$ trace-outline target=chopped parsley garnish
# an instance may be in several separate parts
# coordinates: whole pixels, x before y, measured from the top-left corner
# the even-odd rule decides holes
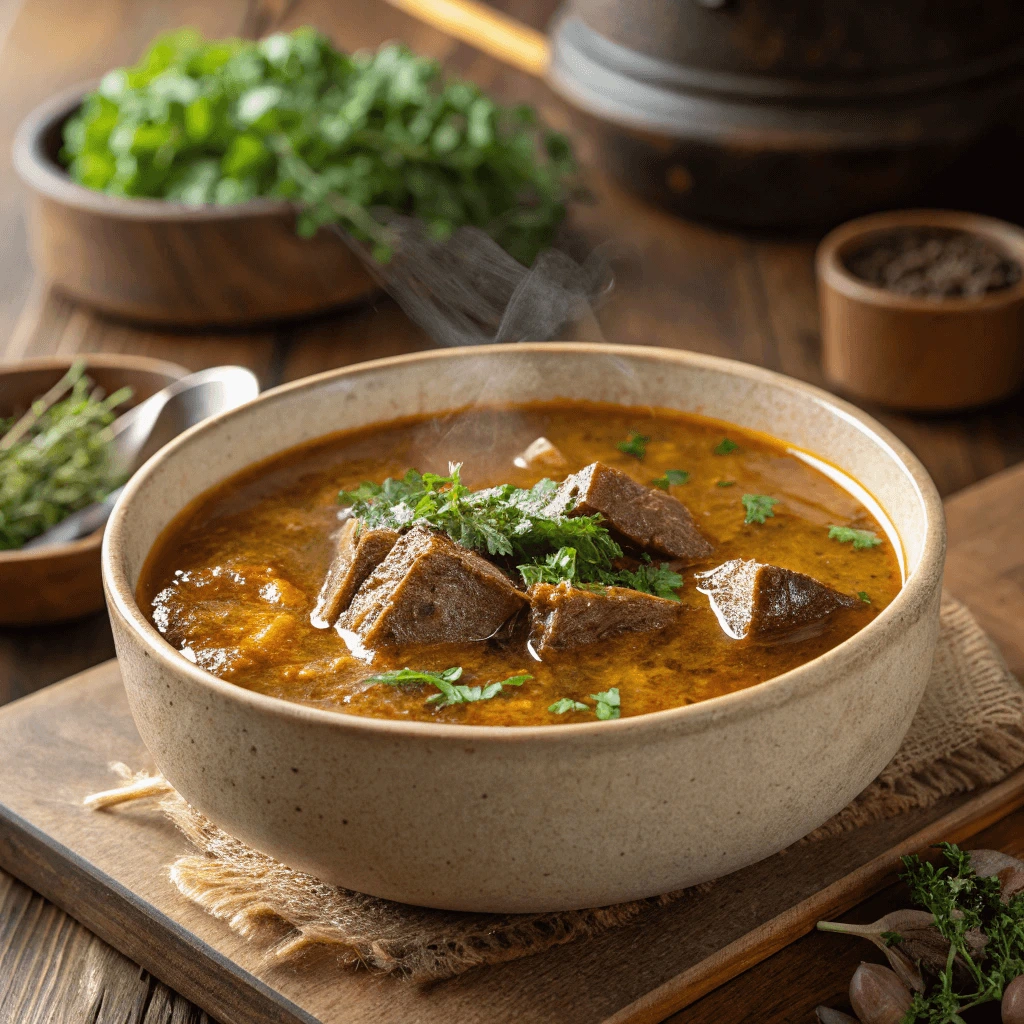
[[[426,704],[435,704],[440,708],[463,703],[470,703],[493,698],[506,686],[520,686],[534,677],[529,674],[521,674],[503,680],[490,683],[485,686],[454,685],[446,680],[438,680],[434,683],[442,691],[427,698]]]
[[[687,483],[690,477],[690,473],[686,471],[675,469],[668,469],[664,475],[651,481],[651,485],[667,491],[673,486],[677,486]]]
[[[714,454],[719,455],[726,455],[738,449],[740,445],[725,436],[713,450]]]
[[[880,545],[883,541],[872,531],[855,529],[848,527],[831,525],[829,528],[828,537],[841,543],[852,543],[854,550],[859,550],[871,548]]]
[[[600,720],[616,719],[620,717],[620,696],[617,688],[611,688],[607,691],[589,695],[590,699],[595,701],[596,705],[593,709],[587,704],[568,698],[562,698],[549,706],[548,711],[554,714],[562,714],[572,711],[587,711],[594,710],[596,717]]]
[[[616,719],[620,717],[620,697],[618,688],[611,688],[604,692],[588,695],[598,703],[595,710],[596,717],[600,720]]]
[[[440,691],[427,698],[426,703],[436,705],[441,708],[457,704],[470,703],[493,698],[506,686],[520,686],[534,677],[528,674],[518,675],[482,686],[456,685],[464,670],[459,666],[454,666],[440,672],[408,669],[394,670],[367,677],[364,681],[371,684],[378,683],[397,686],[424,684],[434,686]]]
[[[767,518],[773,518],[775,514],[772,508],[779,503],[779,499],[764,495],[743,494],[741,500],[746,512],[744,524],[758,523],[763,524]]]
[[[715,483],[717,487],[724,488],[735,486],[736,482],[735,480],[719,480]]]
[[[577,554],[573,548],[561,548],[540,562],[517,565],[518,569],[526,585],[531,586],[538,583],[558,584],[564,582],[585,588],[612,586],[625,587],[675,601],[681,600],[675,591],[683,585],[683,577],[669,568],[666,563],[655,565],[645,552],[641,557],[641,561],[635,570],[624,569],[592,570],[593,578],[587,579],[581,578],[578,571]]]
[[[871,604],[871,599],[869,595],[864,591],[858,591],[857,594],[858,598],[864,603]]]
[[[682,578],[662,565],[644,564],[633,570],[617,570],[613,563],[624,553],[602,522],[600,515],[567,517],[550,507],[558,485],[546,478],[527,490],[508,485],[474,492],[460,481],[460,465],[452,464],[447,477],[410,470],[401,479],[389,478],[381,483],[364,482],[353,490],[340,492],[339,501],[351,507],[352,514],[368,526],[402,530],[421,523],[446,534],[462,546],[498,557],[513,559],[525,583],[620,585],[664,597],[674,597],[673,588],[682,585]]]
[[[587,704],[568,698],[562,698],[549,706],[548,712],[561,715],[571,711],[590,711],[591,709]]]
[[[627,440],[617,443],[616,447],[620,452],[634,457],[641,461],[645,458],[646,452],[646,447],[651,438],[648,436],[637,433],[631,433]]]

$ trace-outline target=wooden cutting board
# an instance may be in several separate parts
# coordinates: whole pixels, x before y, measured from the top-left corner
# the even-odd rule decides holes
[[[985,793],[951,798],[936,807],[788,851],[719,881],[708,890],[649,913],[639,922],[593,939],[425,988],[363,972],[261,965],[258,950],[178,895],[167,877],[167,866],[189,846],[151,805],[130,805],[106,814],[83,810],[81,796],[112,785],[107,763],[116,758],[138,769],[152,765],[131,720],[115,662],[110,662],[0,709],[0,864],[225,1024],[359,1024],[398,1020],[421,1024],[535,1022],[566,1024],[653,1024],[806,933],[818,918],[839,915],[889,880],[901,854],[943,839],[962,841],[1024,803],[1024,770]],[[951,537],[947,583],[1000,642],[1015,672],[1024,672],[1024,542],[1016,536],[1015,521],[1024,500],[1024,466],[963,492],[947,503]]]

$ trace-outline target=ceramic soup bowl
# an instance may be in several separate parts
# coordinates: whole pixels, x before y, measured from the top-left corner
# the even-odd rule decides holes
[[[119,659],[134,720],[158,767],[184,798],[228,832],[285,863],[332,883],[410,904],[469,911],[532,912],[597,906],[658,894],[725,874],[782,850],[839,811],[883,769],[902,741],[926,685],[937,633],[945,537],[941,500],[922,466],[896,438],[860,411],[813,387],[740,363],[670,349],[549,343],[439,351],[369,362],[288,384],[180,436],[134,476],[110,520],[104,541],[103,571]],[[163,640],[134,599],[142,563],[161,532],[188,502],[246,466],[328,433],[418,413],[438,413],[476,402],[501,403],[558,396],[695,411],[780,437],[858,480],[904,558],[907,582],[890,606],[848,641],[794,670],[740,692],[645,716],[551,727],[477,727],[372,719],[302,706],[245,690],[195,667]]]

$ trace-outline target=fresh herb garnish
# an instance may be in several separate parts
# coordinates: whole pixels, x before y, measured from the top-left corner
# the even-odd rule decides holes
[[[385,672],[367,677],[364,682],[371,684],[404,685],[427,684],[436,686],[441,682],[448,684],[454,683],[464,674],[461,666],[453,666],[439,673],[425,670],[414,670],[407,668]]]
[[[85,374],[85,362],[77,362],[48,393],[34,401],[29,411],[16,422],[7,421],[0,445],[0,550],[16,549],[61,521],[71,513],[100,501],[123,482],[127,475],[114,463],[107,428],[115,418],[114,410],[132,396],[131,388],[123,388],[104,398],[96,396],[93,383]]]
[[[668,469],[664,475],[651,481],[651,485],[667,491],[673,486],[677,486],[687,483],[690,477],[690,473],[686,471],[675,469]]]
[[[596,717],[600,720],[616,719],[620,717],[620,697],[618,688],[611,688],[608,690],[600,693],[588,695],[597,702],[595,710]]]
[[[551,713],[560,715],[572,711],[591,711],[590,705],[568,698],[562,698],[549,706],[548,711]]]
[[[435,684],[442,691],[427,698],[426,704],[435,704],[441,708],[457,704],[477,702],[483,700],[488,700],[500,693],[505,686],[520,686],[534,677],[529,674],[521,674],[482,686],[455,685],[445,680],[439,680]]]
[[[726,455],[738,449],[739,445],[725,436],[713,450],[714,454],[719,455]]]
[[[617,450],[623,453],[634,457],[641,461],[645,458],[647,444],[652,439],[648,436],[637,433],[631,433],[625,441],[618,442],[616,445]]]
[[[736,482],[735,480],[719,480],[715,483],[717,487],[724,488],[735,486]]]
[[[831,525],[827,537],[842,543],[852,542],[854,550],[868,549],[879,545],[883,542],[873,531],[855,529],[847,527]]]
[[[596,705],[593,709],[587,704],[568,698],[562,698],[549,706],[548,711],[554,714],[562,714],[572,711],[587,711],[594,710],[596,717],[600,720],[616,719],[620,717],[620,696],[617,688],[611,688],[607,691],[589,695],[590,699],[595,701]]]
[[[945,864],[941,866],[922,861],[915,855],[902,857],[905,870],[900,877],[909,886],[912,901],[934,915],[934,926],[949,945],[948,955],[936,981],[923,992],[914,993],[912,1006],[903,1019],[908,1024],[919,1021],[929,1024],[953,1024],[962,1020],[960,1015],[969,1008],[1001,999],[1005,988],[1012,979],[1024,973],[1024,893],[1016,893],[1005,903],[1001,900],[999,880],[996,876],[980,878],[971,866],[969,853],[952,844],[941,843]],[[963,974],[955,982],[954,971]]]
[[[779,503],[779,499],[764,495],[743,494],[741,500],[746,512],[744,520],[745,524],[757,523],[764,524],[767,518],[773,518],[775,514],[772,508]]]
[[[440,672],[408,669],[394,670],[367,677],[364,682],[372,684],[383,684],[400,686],[422,684],[431,685],[441,691],[428,697],[426,703],[436,705],[441,708],[457,704],[470,703],[491,699],[501,692],[504,686],[519,686],[532,679],[532,675],[524,674],[514,676],[482,686],[456,685],[464,670],[459,666],[454,666]]]
[[[864,591],[858,591],[857,594],[858,598],[864,603],[871,604],[871,599],[869,595]]]
[[[410,470],[400,479],[389,478],[380,484],[367,482],[339,495],[339,501],[350,506],[354,515],[368,525],[403,530],[418,522],[445,533],[462,546],[501,558],[512,558],[526,585],[568,582],[575,585],[626,586],[663,597],[676,598],[672,589],[682,585],[682,578],[662,564],[656,567],[648,559],[635,570],[617,570],[612,563],[623,556],[622,550],[602,524],[600,515],[567,517],[549,509],[558,486],[546,478],[527,490],[508,485],[474,492],[461,482],[461,465],[452,464],[447,477]]]
[[[501,107],[473,83],[445,76],[437,62],[390,43],[374,53],[345,54],[314,29],[306,27],[253,42],[239,39],[207,40],[189,28],[159,37],[135,67],[110,71],[65,125],[61,158],[76,182],[113,195],[162,198],[191,205],[236,203],[267,195],[298,204],[300,234],[311,235],[323,224],[341,224],[358,238],[372,243],[379,259],[389,258],[393,234],[371,211],[380,206],[419,218],[433,237],[443,240],[464,224],[481,228],[526,266],[549,244],[565,212],[576,168],[567,138],[542,128],[532,107]]]

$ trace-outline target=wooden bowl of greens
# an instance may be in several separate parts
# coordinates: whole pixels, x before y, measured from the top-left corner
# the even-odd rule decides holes
[[[182,366],[156,359],[121,355],[88,355],[82,368],[69,359],[48,358],[0,368],[0,603],[0,625],[19,625],[72,619],[99,610],[104,602],[100,572],[100,551],[103,529],[72,543],[22,550],[21,546],[70,513],[100,499],[124,481],[113,477],[106,454],[102,428],[121,412],[141,402],[188,372]]]
[[[551,240],[562,218],[573,166],[565,139],[538,126],[529,108],[502,109],[473,84],[443,77],[437,64],[392,44],[373,54],[349,56],[310,28],[253,42],[233,39],[208,42],[190,29],[160,37],[135,67],[110,71],[95,88],[56,97],[33,112],[21,126],[14,145],[14,164],[29,189],[28,218],[31,253],[38,269],[69,294],[105,311],[134,319],[180,325],[237,325],[307,315],[359,299],[374,291],[373,262],[390,258],[398,232],[382,222],[395,212],[417,218],[432,238],[443,239],[465,224],[481,228],[527,266]]]

